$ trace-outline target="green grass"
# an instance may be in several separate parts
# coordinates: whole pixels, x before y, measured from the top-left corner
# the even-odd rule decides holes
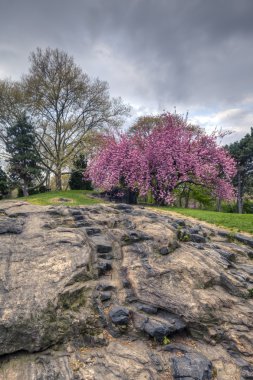
[[[67,191],[55,191],[38,194],[33,195],[26,197],[20,199],[28,202],[35,205],[63,205],[67,206],[86,205],[92,205],[102,203],[104,203],[104,201],[98,198],[92,198],[93,191],[83,190],[69,190]],[[69,202],[59,201],[59,198],[63,198],[71,200]]]
[[[211,211],[191,209],[184,209],[168,207],[155,207],[159,210],[165,210],[176,212],[183,215],[195,218],[199,220],[214,224],[218,226],[227,228],[235,232],[247,232],[253,235],[253,214],[243,214],[227,213]]]

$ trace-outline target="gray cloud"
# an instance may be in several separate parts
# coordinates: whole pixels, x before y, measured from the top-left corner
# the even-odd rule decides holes
[[[245,107],[245,101],[253,96],[253,52],[252,48],[253,34],[253,0],[130,0],[126,1],[114,0],[75,0],[71,2],[66,0],[0,0],[0,77],[10,76],[17,78],[28,69],[28,54],[37,47],[59,47],[74,56],[76,62],[91,76],[97,76],[108,81],[113,95],[119,95],[134,106],[134,114],[138,115],[142,112],[156,112],[165,109],[171,111],[176,104],[178,110],[184,112],[189,111],[195,120],[197,114],[207,128],[217,123],[227,128],[237,129],[235,137],[241,135],[249,130],[252,116],[249,105]],[[226,120],[221,116],[225,113],[229,114]],[[235,114],[233,109],[238,109],[241,113]]]

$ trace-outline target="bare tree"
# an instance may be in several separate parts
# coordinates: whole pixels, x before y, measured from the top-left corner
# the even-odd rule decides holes
[[[56,186],[59,191],[62,187],[61,177],[64,170],[78,153],[85,149],[87,139],[91,132],[120,125],[123,116],[128,115],[129,107],[123,104],[120,98],[111,100],[107,83],[98,79],[91,80],[74,62],[72,58],[66,53],[57,49],[48,48],[44,51],[38,48],[30,57],[31,67],[28,75],[23,77],[22,84],[26,107],[30,112],[37,130],[37,136],[43,163],[47,169],[54,173],[56,180]]]

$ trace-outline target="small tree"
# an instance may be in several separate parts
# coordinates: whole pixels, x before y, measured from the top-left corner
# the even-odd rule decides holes
[[[25,196],[29,195],[29,187],[33,186],[34,181],[40,179],[41,177],[40,156],[36,149],[36,140],[33,126],[28,122],[26,116],[21,116],[13,126],[7,128],[6,143],[6,150],[9,155],[8,161],[9,165],[10,178],[13,183],[22,188],[23,194]]]
[[[84,154],[80,154],[78,158],[74,161],[74,167],[71,172],[71,175],[69,181],[69,185],[72,190],[92,190],[91,181],[84,179],[84,174],[83,174],[87,166],[87,159],[85,155]]]
[[[4,170],[0,167],[0,199],[2,198],[8,194],[10,189],[9,186],[9,182],[8,177]]]

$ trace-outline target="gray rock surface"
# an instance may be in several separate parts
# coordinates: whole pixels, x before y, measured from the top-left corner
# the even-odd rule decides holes
[[[212,228],[167,214],[125,205],[103,205],[88,207],[42,207],[12,201],[0,202],[0,380],[111,380],[115,379],[138,380],[148,379],[240,380],[253,378],[253,268],[251,243],[245,245],[230,241],[225,234],[217,234]]]
[[[110,310],[109,315],[112,321],[115,325],[127,325],[129,321],[129,311],[127,308],[123,307],[114,307]]]
[[[175,357],[172,359],[173,367],[173,375],[175,379],[180,380],[212,380],[213,376],[212,364],[207,358],[200,354],[196,353],[188,353],[180,357]]]

